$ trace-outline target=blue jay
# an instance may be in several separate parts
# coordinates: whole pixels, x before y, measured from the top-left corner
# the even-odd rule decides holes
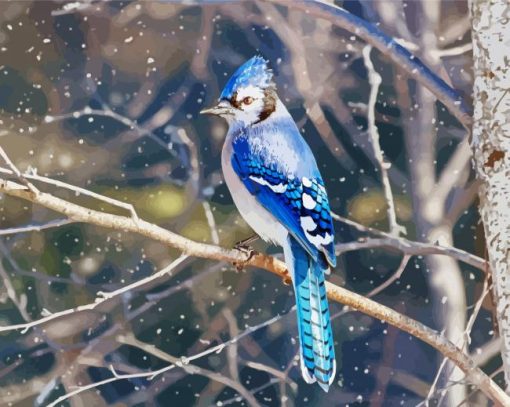
[[[325,276],[336,263],[334,248],[334,232],[326,189],[312,152],[300,133],[290,114],[277,95],[272,73],[263,57],[255,56],[239,67],[224,87],[217,105],[201,112],[221,116],[228,122],[229,128],[222,152],[222,167],[226,183],[237,207],[244,219],[262,239],[283,247],[285,258],[293,283],[295,294],[300,345],[300,364],[303,377],[307,383],[317,382],[327,392],[335,377],[336,367],[332,330],[325,286]]]

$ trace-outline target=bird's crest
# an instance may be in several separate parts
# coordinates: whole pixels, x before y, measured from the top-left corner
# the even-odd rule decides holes
[[[268,62],[262,57],[257,55],[253,57],[240,66],[235,73],[234,73],[225,86],[220,96],[220,100],[225,99],[230,99],[237,90],[248,86],[252,86],[264,89],[274,86],[272,81],[273,75],[272,71],[268,66]]]

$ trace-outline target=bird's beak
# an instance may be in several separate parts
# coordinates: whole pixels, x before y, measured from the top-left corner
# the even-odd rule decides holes
[[[218,105],[208,108],[204,109],[200,111],[200,114],[206,114],[222,116],[223,115],[228,114],[231,112],[231,108],[227,102],[221,101]]]

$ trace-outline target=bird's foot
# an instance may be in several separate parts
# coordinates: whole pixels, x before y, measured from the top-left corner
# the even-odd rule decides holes
[[[236,249],[242,250],[239,248],[243,247],[246,247],[251,248],[249,245],[259,239],[259,236],[255,234],[247,238],[237,242],[234,246],[235,250]]]
[[[254,235],[244,240],[240,241],[235,244],[234,249],[235,249],[241,252],[246,255],[246,260],[239,262],[235,262],[233,263],[237,270],[238,271],[242,271],[245,265],[257,252],[248,244],[258,239],[258,235]]]

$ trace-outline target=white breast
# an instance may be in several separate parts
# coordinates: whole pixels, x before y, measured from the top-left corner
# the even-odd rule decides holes
[[[265,209],[247,189],[234,171],[231,163],[232,151],[232,141],[230,135],[227,135],[222,152],[222,168],[225,180],[234,202],[239,211],[244,219],[253,230],[263,239],[281,246],[285,246],[288,233],[285,227],[280,224],[272,214]]]

